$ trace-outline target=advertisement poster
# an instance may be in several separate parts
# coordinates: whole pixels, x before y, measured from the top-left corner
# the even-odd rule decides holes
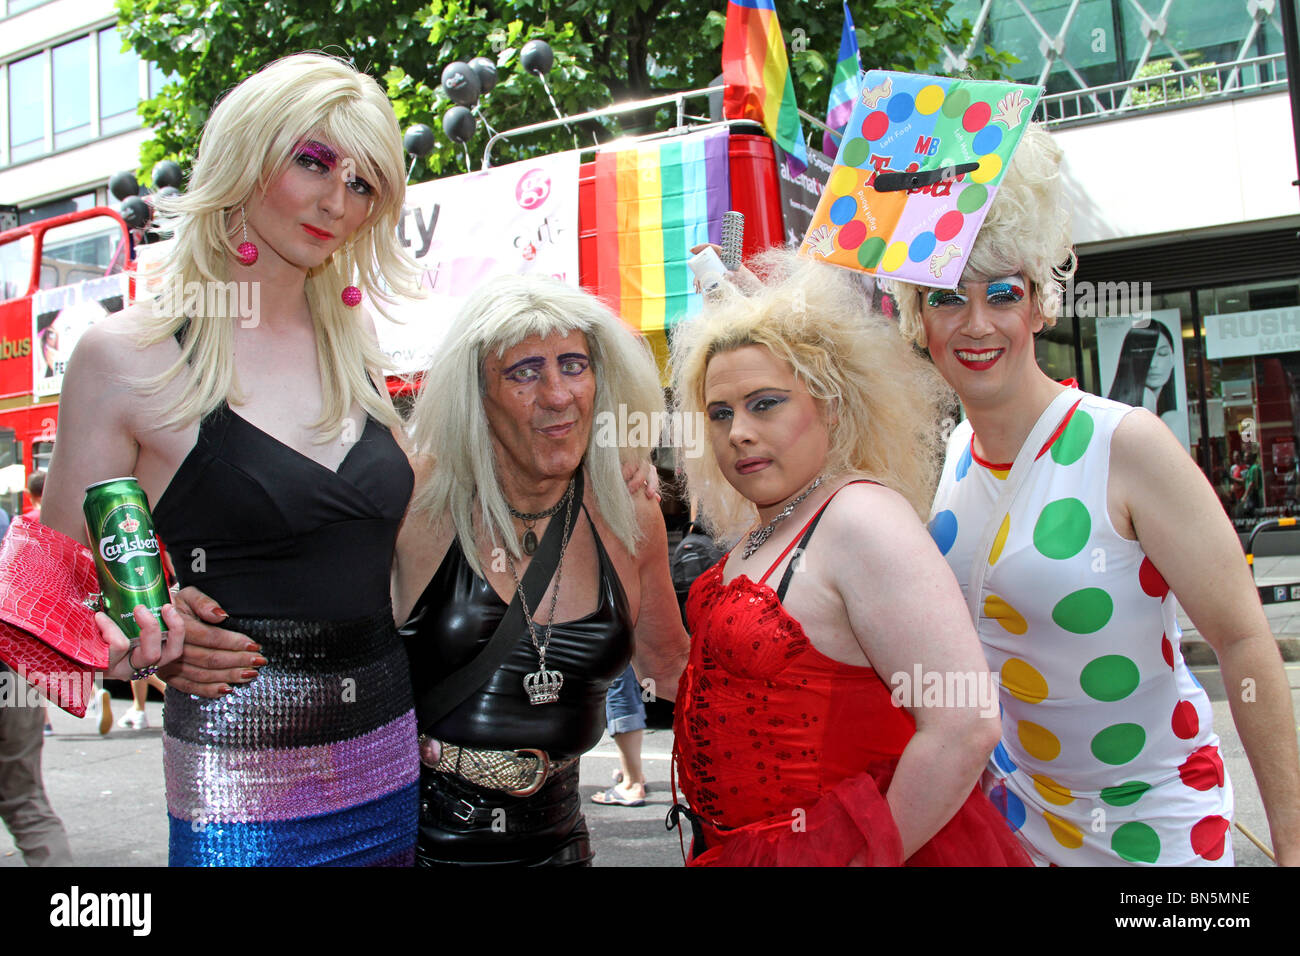
[[[33,391],[36,396],[59,395],[66,363],[82,333],[100,319],[123,308],[127,289],[127,274],[118,274],[53,289],[39,291],[32,296],[32,335]]]
[[[425,370],[448,325],[468,297],[487,279],[501,274],[545,274],[575,286],[579,285],[578,230],[579,155],[570,152],[424,183],[408,188],[398,239],[423,268],[421,284],[428,296],[403,302],[393,313],[401,325],[375,314],[380,346],[390,358],[390,372],[409,375]]]
[[[1136,320],[1128,316],[1099,317],[1096,321],[1101,390],[1103,396],[1129,405],[1145,407],[1164,421],[1186,449],[1190,451],[1184,359],[1182,346],[1181,315],[1179,309],[1153,310],[1149,320]]]

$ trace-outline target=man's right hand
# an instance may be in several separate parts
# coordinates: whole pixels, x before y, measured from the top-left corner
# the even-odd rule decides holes
[[[233,686],[247,683],[256,678],[259,668],[267,663],[259,646],[244,635],[215,626],[229,617],[212,599],[194,587],[187,587],[179,592],[172,592],[172,604],[186,617],[184,653],[181,659],[160,670],[159,675],[172,687],[183,693],[214,699],[230,692]]]

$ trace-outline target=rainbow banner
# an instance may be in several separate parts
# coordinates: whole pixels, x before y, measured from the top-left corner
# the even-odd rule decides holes
[[[826,125],[838,133],[843,131],[849,120],[860,89],[860,54],[855,31],[847,0],[843,1],[844,18],[840,46],[831,91],[829,95]],[[823,136],[823,152],[830,156],[837,155],[840,137],[827,132]]]
[[[787,163],[793,176],[802,173],[807,165],[807,153],[782,33],[773,0],[729,0],[722,52],[723,77],[725,86],[724,113],[728,119],[753,119],[759,121],[767,132],[787,154]]]
[[[730,203],[728,133],[720,129],[616,150],[601,150],[595,158],[596,227],[602,239],[598,252],[597,283],[601,298],[631,326],[648,336],[663,369],[666,365],[668,335],[673,325],[699,312],[703,297],[694,290],[694,277],[687,265],[693,245],[720,241],[721,220]]]

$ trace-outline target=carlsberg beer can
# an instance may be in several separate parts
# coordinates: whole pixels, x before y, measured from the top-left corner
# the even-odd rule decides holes
[[[144,493],[134,477],[124,477],[96,483],[88,487],[83,505],[89,543],[94,553],[103,609],[133,643],[139,639],[139,630],[132,613],[135,606],[142,604],[148,607],[165,633],[166,627],[161,618],[161,609],[170,600],[153,522]]]

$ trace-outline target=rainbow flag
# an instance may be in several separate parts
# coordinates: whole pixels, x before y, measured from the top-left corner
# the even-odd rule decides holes
[[[841,41],[828,104],[826,125],[841,133],[847,124],[860,89],[859,75],[861,71],[859,49],[848,3],[844,0],[843,5],[844,20],[842,28]],[[823,133],[823,152],[832,158],[838,154],[840,138],[829,133]]]
[[[615,150],[600,150],[595,159],[596,227],[602,241],[597,254],[597,281],[599,296],[633,328],[648,336],[662,369],[666,368],[668,335],[673,325],[699,312],[703,298],[694,291],[694,277],[687,265],[693,245],[720,241],[721,218],[730,205],[728,134],[724,129]]]
[[[787,154],[787,161],[793,175],[802,173],[807,164],[807,153],[783,38],[773,0],[729,0],[722,52],[723,75],[725,84],[724,111],[729,119],[753,119],[760,122],[771,137]]]

